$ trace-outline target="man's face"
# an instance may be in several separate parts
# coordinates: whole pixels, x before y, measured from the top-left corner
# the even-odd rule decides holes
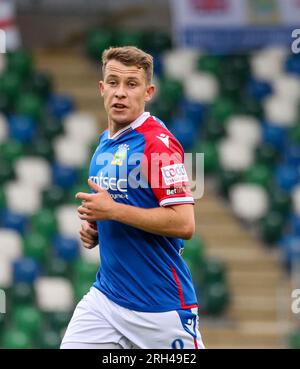
[[[150,100],[154,94],[155,89],[153,85],[149,85],[146,81],[145,73],[143,69],[136,66],[127,66],[116,60],[110,60],[105,67],[104,80],[99,82],[99,88],[104,100],[104,104],[109,120],[119,125],[127,125],[134,121],[144,111],[145,103]]]

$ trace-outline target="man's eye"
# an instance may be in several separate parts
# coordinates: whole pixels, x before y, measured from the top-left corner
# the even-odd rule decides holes
[[[130,82],[129,85],[131,87],[136,87],[137,84],[134,82]]]
[[[116,81],[112,80],[107,82],[109,83],[108,84],[111,86],[115,86],[116,85]]]

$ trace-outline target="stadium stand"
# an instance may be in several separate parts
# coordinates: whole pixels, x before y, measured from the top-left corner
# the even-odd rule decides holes
[[[186,243],[186,249],[183,255],[192,272],[200,303],[200,325],[206,347],[283,347],[300,348],[300,334],[287,309],[288,292],[295,266],[299,259],[300,199],[298,167],[300,163],[300,108],[300,58],[289,54],[282,48],[263,49],[249,55],[216,56],[189,50],[172,48],[169,36],[161,33],[111,32],[93,29],[87,36],[85,51],[70,48],[37,52],[33,55],[23,50],[0,56],[4,68],[0,72],[0,285],[7,294],[7,314],[0,314],[0,348],[57,348],[74,306],[88,290],[94,280],[99,260],[98,250],[84,250],[79,244],[75,192],[87,190],[87,163],[95,147],[98,133],[105,128],[105,117],[97,89],[100,72],[99,58],[103,49],[111,45],[137,45],[149,51],[155,56],[155,77],[160,92],[148,109],[163,120],[181,142],[186,152],[203,152],[205,156],[205,195],[196,201],[197,228],[195,237]]]

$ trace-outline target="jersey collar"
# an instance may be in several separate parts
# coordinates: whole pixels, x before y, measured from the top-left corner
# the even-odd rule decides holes
[[[122,135],[126,133],[135,129],[140,126],[149,118],[150,114],[149,112],[144,112],[135,120],[130,124],[120,130],[110,137],[109,129],[108,132],[108,139],[114,139],[118,138]]]

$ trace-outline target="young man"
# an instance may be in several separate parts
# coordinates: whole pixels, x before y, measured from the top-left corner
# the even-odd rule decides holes
[[[83,202],[77,211],[83,223],[80,236],[85,248],[95,247],[99,242],[101,263],[94,285],[78,304],[63,339],[61,348],[140,348],[145,349],[204,348],[198,326],[197,301],[190,273],[180,254],[183,247],[183,239],[191,239],[195,228],[192,196],[188,188],[188,180],[183,162],[184,153],[180,144],[159,120],[144,111],[146,102],[150,101],[156,90],[152,83],[153,61],[151,56],[134,47],[109,48],[103,54],[103,80],[98,83],[108,118],[108,129],[100,136],[99,144],[91,161],[88,182],[94,193],[79,193],[75,196]]]

